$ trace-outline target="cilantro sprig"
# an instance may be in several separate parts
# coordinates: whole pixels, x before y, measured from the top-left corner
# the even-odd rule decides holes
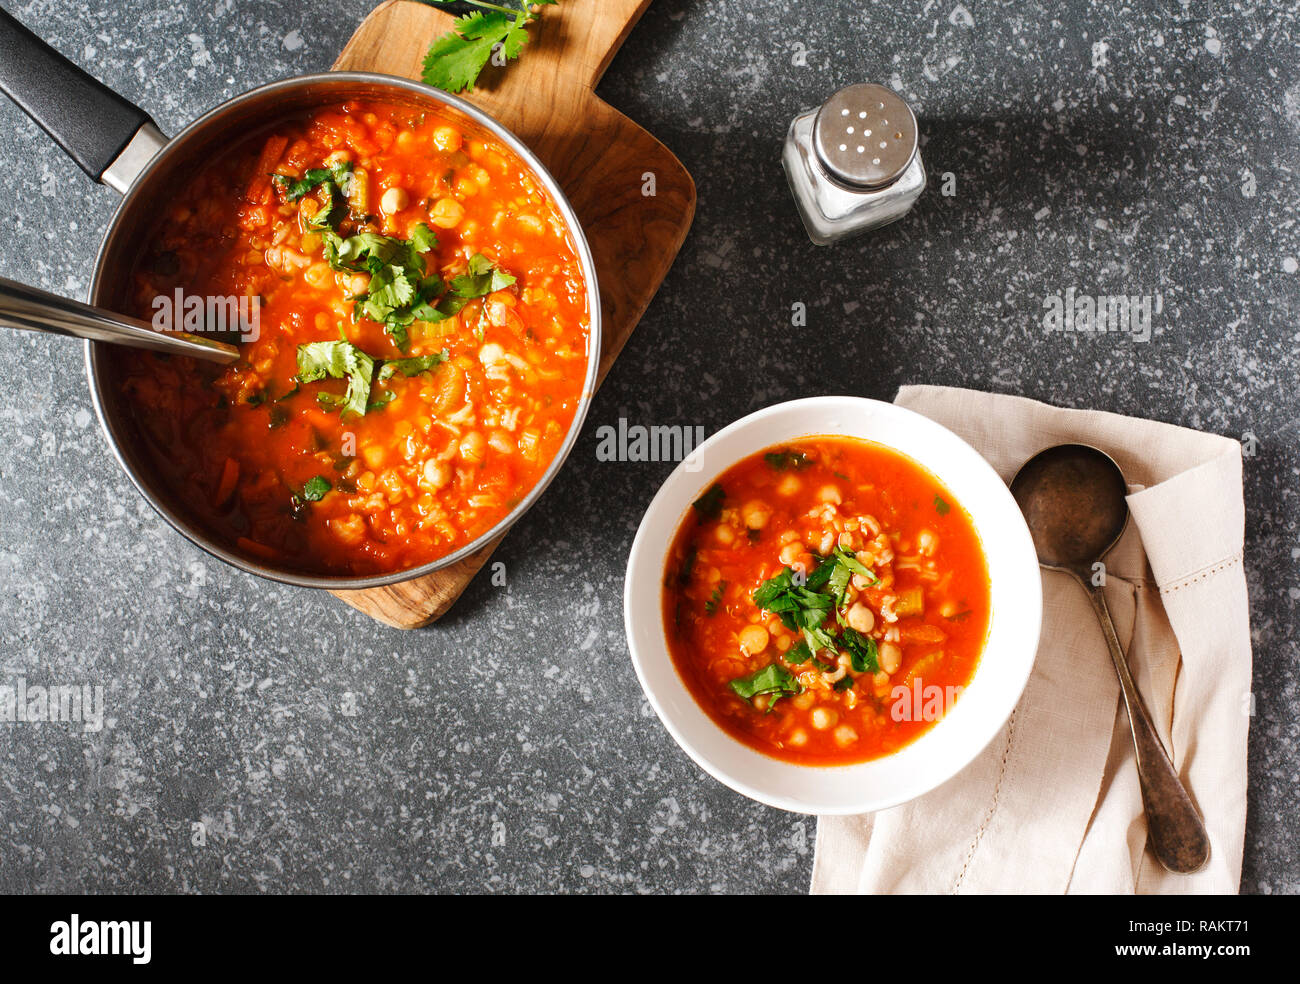
[[[432,370],[450,357],[448,350],[430,355],[381,362],[346,340],[301,343],[297,349],[298,383],[310,383],[328,378],[349,380],[347,390],[343,396],[326,392],[317,392],[317,401],[322,407],[362,416],[371,411],[381,409],[394,399],[393,391],[387,389],[371,399],[373,383],[386,381],[398,373],[407,378]]]
[[[538,18],[540,6],[556,4],[557,0],[515,0],[499,3],[482,0],[466,0],[467,4],[478,9],[457,19],[452,30],[434,41],[425,58],[422,77],[426,83],[453,93],[473,88],[482,70],[491,58],[498,65],[518,58],[529,38],[527,28]]]
[[[272,175],[272,182],[285,191],[288,201],[295,202],[322,185],[330,184],[346,194],[352,175],[353,165],[349,160],[333,163],[328,168],[309,169],[299,178],[277,173]]]
[[[273,174],[273,180],[291,203],[319,189],[318,208],[304,221],[308,229],[320,235],[325,260],[333,270],[370,274],[367,290],[353,297],[353,319],[365,318],[381,323],[403,353],[409,347],[409,328],[415,321],[440,321],[455,316],[469,301],[514,284],[517,278],[499,269],[480,252],[469,258],[465,272],[453,277],[449,286],[437,273],[428,273],[426,256],[439,246],[437,236],[425,223],[416,224],[407,240],[366,230],[344,237],[339,231],[338,203],[352,177],[352,163],[342,161],[327,168],[309,169],[301,179],[282,174]]]
[[[339,409],[341,414],[350,412],[362,417],[368,409],[370,391],[374,370],[374,358],[347,341],[340,340],[299,344],[297,352],[298,379],[300,383],[309,383],[328,378],[348,378],[348,389],[343,397],[323,392],[317,394],[317,400],[323,407]]]
[[[784,661],[792,667],[808,663],[825,673],[834,669],[834,664],[818,659],[818,654],[827,651],[836,653],[841,649],[847,650],[854,673],[875,673],[879,667],[876,641],[848,626],[841,611],[846,602],[847,589],[853,575],[858,574],[876,581],[874,573],[846,549],[838,548],[820,562],[807,577],[788,567],[761,583],[750,596],[759,608],[777,615],[787,628],[801,636],[784,654]],[[837,625],[826,625],[830,611],[835,611]]]
[[[793,696],[801,693],[803,689],[790,671],[779,663],[772,663],[751,675],[730,681],[730,689],[743,699],[750,701],[760,695],[770,695],[769,712],[775,705],[776,701],[785,696]]]

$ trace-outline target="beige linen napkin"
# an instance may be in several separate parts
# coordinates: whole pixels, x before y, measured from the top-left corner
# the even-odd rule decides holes
[[[907,386],[895,401],[950,428],[982,453],[1006,481],[1035,452],[1058,443],[1083,442],[1104,449],[1118,461],[1129,483],[1132,522],[1107,561],[1106,597],[1134,676],[1162,738],[1208,827],[1213,851],[1207,868],[1194,875],[1171,875],[1145,850],[1146,832],[1130,732],[1103,636],[1084,591],[1066,575],[1043,571],[1044,619],[1036,664],[1022,699],[1004,729],[970,766],[939,789],[913,802],[869,816],[819,818],[811,891],[815,893],[892,892],[969,893],[1234,893],[1238,891],[1246,809],[1247,732],[1251,710],[1251,650],[1242,556],[1244,519],[1240,444],[1228,438],[1104,412],[1061,409],[1022,398],[940,387]]]

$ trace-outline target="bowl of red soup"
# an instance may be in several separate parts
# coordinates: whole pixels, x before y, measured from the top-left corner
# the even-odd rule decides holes
[[[1003,480],[972,447],[936,422],[894,405],[853,397],[822,397],[785,403],[754,413],[715,434],[671,474],[645,513],[630,554],[625,589],[625,623],[634,666],[648,699],[673,737],[700,766],[736,791],[772,806],[805,813],[852,814],[887,808],[933,790],[966,766],[1005,725],[1027,682],[1037,648],[1042,605],[1039,569],[1029,532]]]
[[[220,558],[253,573],[308,587],[373,588],[456,564],[499,536],[542,493],[572,446],[594,389],[599,349],[599,297],[591,255],[576,217],[555,180],[517,138],[472,105],[417,83],[373,75],[333,73],[270,85],[224,104],[171,141],[131,188],[108,233],[91,294],[98,303],[151,321],[162,330],[215,331],[239,346],[240,359],[228,366],[100,345],[88,347],[92,393],[120,460],[144,495],[179,531]]]

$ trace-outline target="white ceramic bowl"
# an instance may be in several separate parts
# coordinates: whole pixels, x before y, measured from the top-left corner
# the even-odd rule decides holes
[[[1016,705],[1027,682],[1038,646],[1042,605],[1041,578],[1030,533],[1006,485],[981,455],[949,430],[923,416],[891,404],[854,397],[819,397],[780,404],[756,412],[719,431],[674,470],[648,507],[631,549],[625,584],[625,626],[633,663],[644,691],[666,729],[700,767],[736,791],[770,806],[810,814],[858,814],[891,807],[935,789],[970,763],[1000,731]],[[991,587],[991,621],[985,650],[969,687],[934,727],[894,754],[865,763],[827,767],[792,764],[764,755],[729,736],[709,718],[687,689],[669,656],[660,603],[667,550],[692,501],[731,465],[756,452],[815,434],[865,438],[906,454],[933,473],[972,517],[987,558]]]

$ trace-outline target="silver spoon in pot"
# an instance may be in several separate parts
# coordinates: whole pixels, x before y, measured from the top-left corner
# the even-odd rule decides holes
[[[1150,845],[1159,862],[1172,872],[1189,873],[1201,869],[1209,859],[1210,845],[1207,831],[1164,748],[1135,684],[1100,587],[1094,583],[1093,572],[1125,530],[1129,515],[1124,477],[1117,464],[1105,453],[1088,445],[1068,444],[1045,449],[1023,465],[1011,483],[1011,491],[1026,518],[1041,567],[1071,574],[1087,592],[1099,619],[1118,676],[1132,731]]]
[[[4,278],[0,278],[0,326],[64,335],[184,356],[230,365],[240,357],[236,346],[217,340],[183,332],[159,331],[147,322],[72,300]]]

